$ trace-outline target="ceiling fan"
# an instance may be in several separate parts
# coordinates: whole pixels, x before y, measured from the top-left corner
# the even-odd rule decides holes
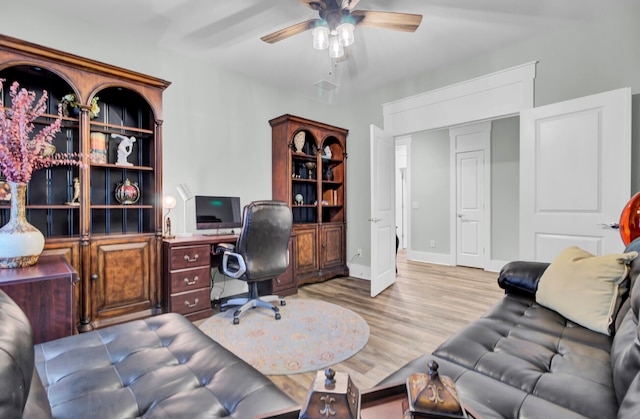
[[[310,8],[319,12],[319,18],[308,20],[277,31],[261,37],[262,42],[275,43],[308,30],[312,30],[314,46],[317,49],[329,48],[331,58],[339,58],[344,54],[343,47],[350,45],[354,42],[353,28],[359,26],[410,32],[415,32],[422,20],[422,15],[416,14],[364,10],[353,10],[360,0],[298,0]]]

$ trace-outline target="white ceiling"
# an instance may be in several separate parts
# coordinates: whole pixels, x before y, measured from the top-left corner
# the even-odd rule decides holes
[[[417,75],[430,69],[531,37],[611,14],[637,0],[361,0],[355,9],[389,11],[423,14],[423,21],[415,34],[363,27],[356,27],[356,43],[349,48],[349,58],[332,69],[327,52],[312,49],[310,32],[303,33],[274,44],[263,43],[259,38],[276,30],[319,16],[316,12],[296,0],[101,0],[97,1],[57,0],[52,3],[57,11],[98,26],[110,20],[133,36],[144,37],[159,46],[199,58],[220,67],[284,88],[290,88],[308,97],[325,97],[314,84],[322,79],[340,85],[331,98],[335,102]]]

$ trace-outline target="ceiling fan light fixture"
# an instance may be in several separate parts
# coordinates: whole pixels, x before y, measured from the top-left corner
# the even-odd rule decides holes
[[[343,56],[344,54],[344,49],[339,40],[337,36],[332,36],[329,41],[329,54],[331,58],[339,58]]]
[[[336,28],[338,40],[343,47],[349,46],[353,44],[355,40],[354,31],[354,24],[347,22],[341,24]]]
[[[319,26],[312,29],[313,41],[313,47],[316,49],[321,50],[325,49],[329,47],[329,28],[325,26]]]

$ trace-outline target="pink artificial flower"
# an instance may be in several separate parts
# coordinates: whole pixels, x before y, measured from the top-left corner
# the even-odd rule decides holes
[[[34,126],[33,121],[46,111],[47,92],[43,91],[41,98],[36,102],[35,92],[29,92],[23,88],[18,91],[19,86],[18,82],[14,82],[10,89],[12,104],[11,108],[0,108],[0,170],[9,182],[21,183],[25,184],[29,182],[34,171],[51,166],[62,165],[77,165],[81,167],[85,167],[80,153],[59,153],[49,156],[42,156],[46,146],[51,143],[56,133],[61,131],[62,107],[58,106],[58,116],[53,123],[45,127],[32,137]],[[0,92],[4,80],[0,78]]]

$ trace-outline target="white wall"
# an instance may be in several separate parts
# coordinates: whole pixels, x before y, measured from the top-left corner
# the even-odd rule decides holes
[[[411,241],[409,247],[410,252],[449,254],[451,245],[449,223],[451,210],[450,205],[450,138],[448,129],[438,130],[418,133],[412,136],[411,161]]]

